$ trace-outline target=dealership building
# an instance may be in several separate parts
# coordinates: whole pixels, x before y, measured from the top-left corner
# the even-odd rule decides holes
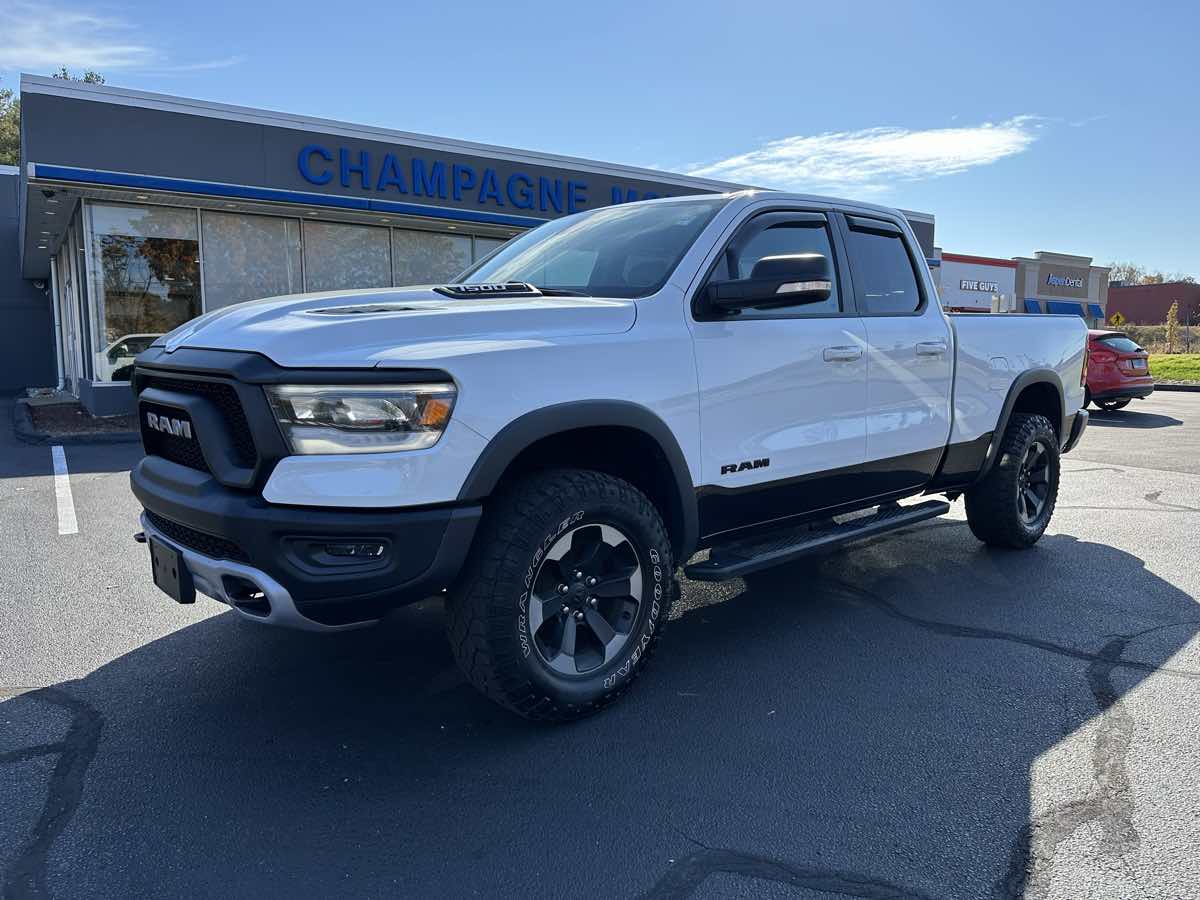
[[[641,199],[732,190],[746,187],[683,175],[25,74],[21,80],[21,165],[0,170],[0,391],[57,384],[99,415],[132,408],[128,379],[132,358],[157,336],[202,313],[248,299],[298,292],[444,282],[517,233],[561,215]],[[934,218],[928,214],[906,213],[928,258],[934,253]]]

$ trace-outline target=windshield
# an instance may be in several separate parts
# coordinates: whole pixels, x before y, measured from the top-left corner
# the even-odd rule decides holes
[[[729,198],[709,197],[664,203],[648,202],[617,205],[549,222],[516,238],[457,278],[459,284],[525,282],[544,290],[594,296],[629,298],[645,297],[659,291],[694,240]]]

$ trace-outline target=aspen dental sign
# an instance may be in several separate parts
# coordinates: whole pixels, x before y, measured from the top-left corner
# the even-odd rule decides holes
[[[1085,286],[1082,278],[1058,275],[1049,272],[1046,279],[1046,285],[1053,287],[1063,287],[1081,289]]]

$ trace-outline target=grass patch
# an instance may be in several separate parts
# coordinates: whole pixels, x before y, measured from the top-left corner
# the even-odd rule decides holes
[[[1156,380],[1169,381],[1193,381],[1200,382],[1200,352],[1189,354],[1151,354],[1149,364],[1151,373]]]

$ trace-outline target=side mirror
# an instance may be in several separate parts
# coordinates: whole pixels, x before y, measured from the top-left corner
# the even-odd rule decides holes
[[[824,302],[831,296],[833,276],[829,259],[822,254],[814,252],[763,257],[754,265],[750,278],[710,283],[706,289],[706,298],[710,308],[728,312],[749,308],[768,309],[778,307]]]

